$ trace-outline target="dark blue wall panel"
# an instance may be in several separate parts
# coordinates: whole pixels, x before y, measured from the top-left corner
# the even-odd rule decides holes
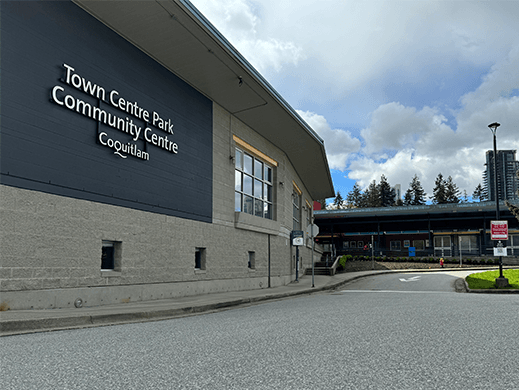
[[[1,165],[1,183],[7,185],[209,222],[212,217],[212,102],[71,2],[17,1],[1,1]],[[178,154],[171,153],[145,141],[142,134],[135,143],[131,136],[57,104],[51,100],[51,89],[57,85],[64,87],[66,93],[125,119],[127,117],[142,128],[150,127],[154,133],[178,144]],[[65,69],[63,64],[71,65],[80,76],[104,88],[107,94],[112,90],[117,90],[119,95],[151,112],[156,111],[165,119],[172,119],[174,134],[170,134],[112,106],[108,101],[101,101],[65,83]],[[123,159],[115,154],[113,150],[99,143],[98,132],[104,132],[123,143],[134,143],[149,154],[149,160],[145,161],[132,156]]]

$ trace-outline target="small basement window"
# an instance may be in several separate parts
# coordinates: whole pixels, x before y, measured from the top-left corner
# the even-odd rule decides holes
[[[253,251],[249,251],[248,254],[248,268],[251,269],[255,269],[255,252]]]
[[[121,247],[122,243],[114,241],[102,240],[101,270],[120,270],[121,264]]]
[[[195,248],[195,270],[205,270],[206,268],[206,248]]]

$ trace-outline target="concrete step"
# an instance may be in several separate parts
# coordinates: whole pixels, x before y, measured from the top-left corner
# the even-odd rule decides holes
[[[332,274],[332,270],[331,268],[321,267],[315,267],[314,265],[314,275],[326,275],[328,276]],[[312,268],[307,268],[305,271],[305,275],[312,275]]]

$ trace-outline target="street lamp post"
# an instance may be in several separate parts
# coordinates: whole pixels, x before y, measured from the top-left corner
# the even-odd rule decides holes
[[[497,174],[497,156],[496,133],[497,129],[500,125],[499,123],[495,122],[488,125],[488,126],[491,131],[493,135],[494,163],[494,192],[496,204],[496,220],[498,221],[500,220],[499,199],[498,187]],[[496,284],[499,286],[508,286],[508,280],[503,276],[502,257],[503,256],[499,256],[499,267],[500,275],[498,279],[496,279]],[[501,243],[500,240],[498,245]]]

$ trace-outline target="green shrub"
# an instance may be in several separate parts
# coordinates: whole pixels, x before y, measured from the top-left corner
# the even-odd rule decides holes
[[[347,261],[347,257],[348,256],[344,255],[339,259],[338,266],[340,270],[345,269],[346,261]]]

